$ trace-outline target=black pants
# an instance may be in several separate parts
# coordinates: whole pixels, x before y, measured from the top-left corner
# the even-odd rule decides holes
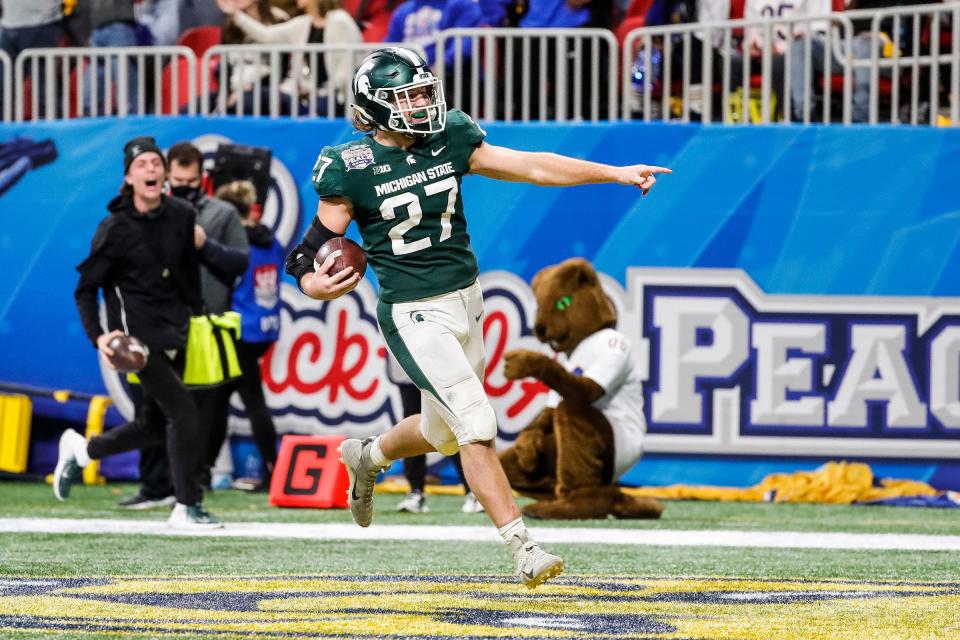
[[[410,485],[411,491],[423,492],[425,487],[426,469],[426,455],[419,455],[404,459],[404,475]],[[404,417],[421,412],[421,392],[414,384],[399,384]],[[470,493],[470,489],[465,477],[459,452],[450,458],[457,469],[466,493]]]
[[[182,361],[172,362],[159,350],[150,357],[144,370],[139,373],[144,396],[138,406],[134,420],[104,433],[88,442],[88,452],[91,458],[97,459],[149,445],[159,445],[165,442],[173,484],[174,493],[179,503],[192,506],[201,502],[202,492],[196,480],[195,470],[200,441],[197,420],[197,410],[193,399],[177,372],[182,370]]]
[[[261,374],[260,360],[274,342],[248,342],[240,340],[235,343],[242,374],[237,388],[251,424],[252,433],[257,447],[265,466],[266,478],[271,477],[276,461],[277,433],[265,399]]]
[[[259,362],[273,342],[254,343],[238,340],[235,344],[242,375],[238,380],[215,388],[193,391],[198,410],[203,447],[198,459],[198,476],[206,482],[226,437],[230,395],[235,391],[239,392],[248,414],[254,439],[265,466],[265,478],[269,480],[276,462],[276,446],[277,434],[264,396]],[[166,453],[161,447],[142,448],[140,464],[141,484],[140,495],[154,499],[168,495],[171,491]]]

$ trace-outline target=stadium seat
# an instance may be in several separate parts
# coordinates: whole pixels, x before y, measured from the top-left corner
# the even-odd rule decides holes
[[[187,47],[193,50],[199,61],[205,52],[211,47],[220,44],[222,39],[221,26],[203,26],[191,28],[183,32],[177,42],[178,45]]]
[[[645,18],[648,11],[653,4],[654,0],[632,0],[624,16],[624,23],[632,18]]]
[[[26,76],[24,79],[22,88],[23,104],[23,120],[32,120],[32,80],[30,76]]]
[[[181,57],[165,66],[162,73],[161,84],[161,112],[166,115],[173,115],[179,113],[189,103],[189,86],[188,63],[187,59]],[[206,70],[199,66],[196,81],[196,90],[198,97],[202,89],[202,80],[201,73],[207,73],[209,78],[209,88],[210,92],[218,91],[218,84],[217,77],[212,68]],[[173,105],[173,64],[178,64],[177,89],[177,104]],[[218,56],[214,56],[210,65],[214,65]]]
[[[626,17],[621,24],[616,28],[615,33],[619,46],[622,48],[625,40],[630,31],[643,27],[645,24],[645,17],[643,16]]]

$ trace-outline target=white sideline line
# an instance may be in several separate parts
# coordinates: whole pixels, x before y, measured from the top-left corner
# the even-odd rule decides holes
[[[433,541],[496,542],[500,541],[493,526],[385,525],[374,525],[366,529],[350,524],[251,523],[228,523],[222,530],[186,531],[170,529],[163,520],[66,519],[28,518],[0,518],[0,533],[17,533],[106,534],[262,538],[328,540],[410,540]],[[791,531],[665,530],[592,528],[557,528],[537,527],[531,529],[532,538],[545,543],[600,544],[661,546],[686,546],[890,550],[960,551],[960,536],[909,534],[867,534]]]

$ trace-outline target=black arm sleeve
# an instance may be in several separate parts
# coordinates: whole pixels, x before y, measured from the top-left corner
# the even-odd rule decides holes
[[[228,281],[244,273],[249,264],[249,253],[240,248],[227,246],[212,238],[207,238],[200,252],[200,259],[202,263],[216,272],[221,279]]]
[[[341,237],[345,234],[332,232],[321,223],[319,218],[315,217],[311,225],[304,234],[304,238],[292,251],[287,257],[285,267],[286,273],[294,278],[299,289],[300,282],[304,275],[315,271],[314,262],[317,252],[324,243],[333,238]]]
[[[94,236],[91,246],[91,251],[87,258],[77,267],[80,277],[75,290],[75,301],[85,333],[92,344],[96,347],[96,340],[103,332],[99,317],[98,292],[108,281],[109,274],[114,263],[107,250],[107,225],[101,224]]]

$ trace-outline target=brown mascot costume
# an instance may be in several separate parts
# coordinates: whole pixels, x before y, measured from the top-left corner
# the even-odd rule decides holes
[[[614,482],[640,458],[643,428],[641,379],[633,362],[630,344],[616,329],[616,311],[601,287],[596,271],[584,259],[572,259],[537,272],[531,286],[538,305],[534,331],[538,339],[566,356],[562,364],[544,354],[522,349],[506,353],[504,375],[509,379],[536,378],[553,390],[543,411],[520,433],[514,446],[501,454],[502,465],[515,491],[538,500],[522,509],[526,516],[545,519],[573,519],[604,518],[611,514],[619,518],[659,518],[663,507],[656,499],[631,497],[620,490]]]

